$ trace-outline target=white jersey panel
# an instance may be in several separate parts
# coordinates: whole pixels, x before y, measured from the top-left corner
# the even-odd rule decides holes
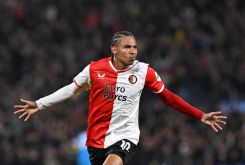
[[[148,68],[148,64],[143,63],[136,61],[135,62],[130,70],[125,72],[118,73],[117,81],[116,86],[115,93],[115,97],[111,119],[109,127],[105,137],[104,147],[106,148],[111,145],[118,141],[123,139],[127,139],[131,141],[135,144],[137,144],[139,140],[140,132],[138,122],[139,105],[140,99],[141,94],[145,84],[145,80]]]
[[[90,74],[89,69],[90,65],[87,65],[83,70],[83,71],[78,74],[73,80],[76,84],[77,85],[81,87],[82,86],[85,84],[89,84],[90,82]]]

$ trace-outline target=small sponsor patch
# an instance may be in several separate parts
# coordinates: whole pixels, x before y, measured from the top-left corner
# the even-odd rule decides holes
[[[135,84],[137,81],[137,77],[134,75],[130,75],[128,79],[128,80],[131,84]]]
[[[105,73],[102,74],[98,73],[98,77],[99,79],[103,79],[105,77]]]

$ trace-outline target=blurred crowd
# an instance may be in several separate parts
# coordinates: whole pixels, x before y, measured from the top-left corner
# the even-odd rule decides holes
[[[245,47],[245,0],[225,0],[221,1],[203,0],[173,0],[169,1],[157,0],[148,1],[144,0],[137,1],[119,0],[40,0],[0,0],[0,7],[0,159],[0,164],[7,165],[43,165],[76,164],[75,154],[76,150],[70,143],[73,138],[86,129],[88,103],[87,92],[82,93],[78,96],[68,101],[61,103],[39,113],[27,122],[23,122],[13,115],[13,105],[19,102],[19,98],[34,100],[47,95],[72,82],[73,78],[91,61],[110,56],[110,40],[115,31],[126,30],[133,32],[137,40],[139,52],[138,59],[150,64],[160,74],[165,86],[192,104],[206,112],[220,110],[228,117],[227,125],[221,133],[215,133],[208,127],[193,119],[168,108],[155,95],[148,91],[144,91],[140,106],[140,118],[141,137],[139,148],[129,165],[137,165],[232,165],[245,164]]]

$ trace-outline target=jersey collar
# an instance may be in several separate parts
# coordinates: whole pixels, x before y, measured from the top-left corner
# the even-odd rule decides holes
[[[132,65],[131,65],[127,68],[123,70],[117,70],[112,63],[112,57],[110,57],[109,64],[110,66],[115,72],[120,73],[125,72],[131,69],[132,67]]]

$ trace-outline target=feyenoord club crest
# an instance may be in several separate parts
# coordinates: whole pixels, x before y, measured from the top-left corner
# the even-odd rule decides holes
[[[137,81],[137,77],[134,75],[130,75],[128,79],[128,80],[131,84],[135,84]]]

